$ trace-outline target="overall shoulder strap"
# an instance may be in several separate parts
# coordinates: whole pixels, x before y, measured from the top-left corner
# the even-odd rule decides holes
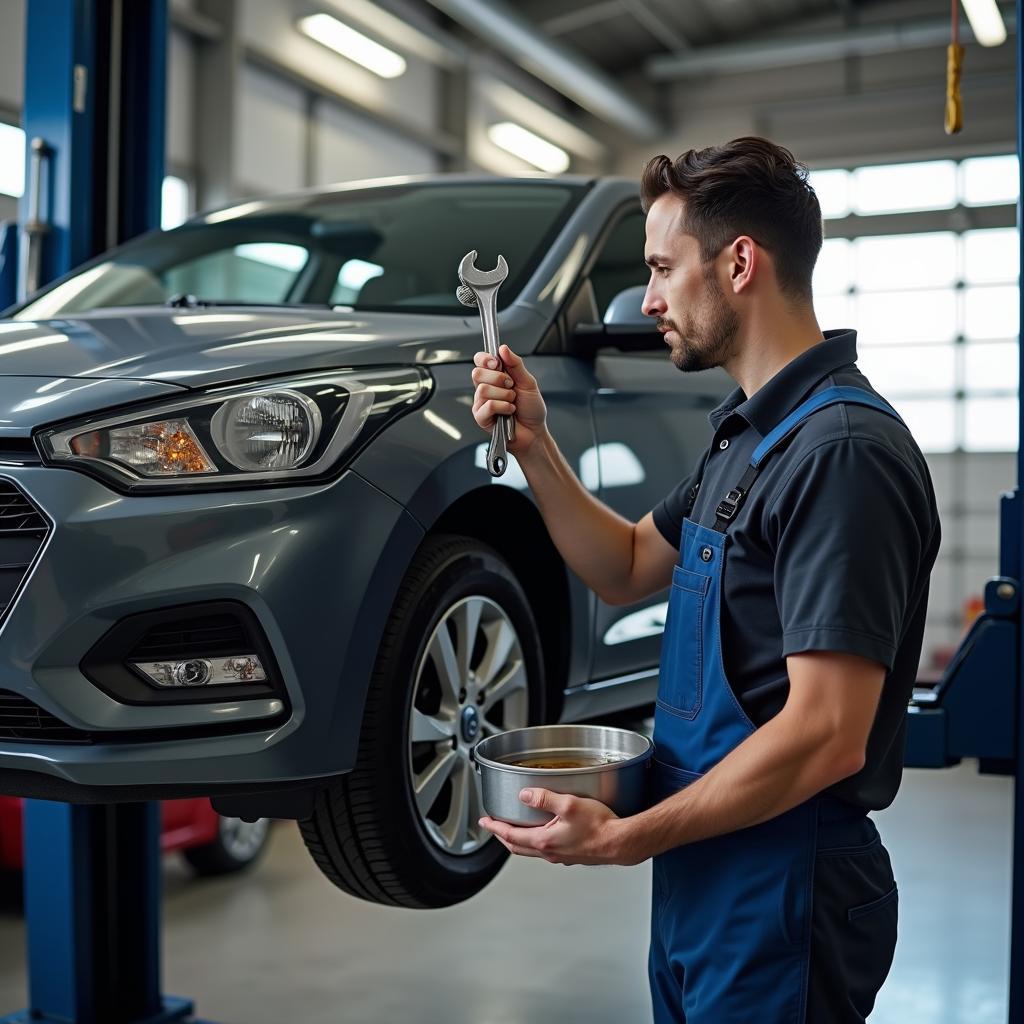
[[[802,403],[770,432],[756,448],[751,458],[751,466],[758,467],[763,459],[806,419],[815,412],[828,406],[841,403],[856,404],[873,407],[890,415],[903,423],[902,419],[893,407],[882,398],[860,388],[849,386],[832,386],[813,396]]]
[[[710,445],[705,451],[702,457],[697,474],[697,480],[687,493],[684,505],[683,516],[684,519],[689,518],[693,510],[702,481],[705,469],[710,455],[711,449]]]
[[[839,403],[856,404],[875,408],[892,416],[903,423],[902,419],[893,407],[882,398],[860,388],[848,386],[833,386],[822,391],[803,402],[771,431],[756,448],[751,457],[750,463],[738,485],[730,491],[717,508],[714,529],[719,532],[724,532],[737,513],[759,472],[765,459],[809,417],[821,409]]]

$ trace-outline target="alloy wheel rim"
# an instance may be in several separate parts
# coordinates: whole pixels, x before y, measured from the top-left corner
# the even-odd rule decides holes
[[[481,781],[470,756],[478,741],[500,732],[529,725],[528,680],[520,640],[510,617],[495,601],[480,594],[461,599],[445,611],[429,638],[416,670],[409,721],[408,764],[413,796],[421,824],[433,842],[447,853],[466,857],[482,848],[492,837],[477,824],[484,814]]]

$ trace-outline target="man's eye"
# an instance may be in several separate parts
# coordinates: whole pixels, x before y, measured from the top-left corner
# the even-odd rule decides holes
[[[656,269],[661,276],[667,276],[670,272],[670,268],[664,266],[660,266]]]

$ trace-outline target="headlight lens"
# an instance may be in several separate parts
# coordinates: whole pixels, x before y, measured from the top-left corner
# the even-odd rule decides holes
[[[221,453],[237,468],[247,471],[293,469],[301,465],[308,454],[321,429],[321,416],[316,403],[297,392],[283,391],[236,399],[225,404],[214,414],[211,424],[214,440]]]
[[[84,469],[99,474],[120,489],[136,491],[200,486],[226,488],[263,483],[296,483],[328,474],[383,426],[420,404],[433,386],[428,371],[417,368],[347,371],[303,377],[267,385],[221,388],[152,407],[144,413],[127,411],[117,417],[65,425],[40,432],[36,440],[46,462]]]

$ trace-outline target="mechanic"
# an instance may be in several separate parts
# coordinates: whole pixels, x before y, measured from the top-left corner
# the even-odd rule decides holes
[[[475,355],[473,417],[489,433],[496,414],[516,415],[516,440],[510,445],[565,563],[608,604],[629,605],[671,588],[655,715],[652,807],[621,820],[599,802],[532,789],[521,792],[523,802],[557,815],[548,825],[529,829],[483,818],[482,822],[511,852],[563,864],[634,864],[654,858],[649,976],[656,1023],[721,1024],[864,1021],[891,966],[896,941],[897,892],[890,861],[868,812],[890,805],[901,781],[905,712],[920,658],[930,573],[941,535],[927,462],[906,426],[857,369],[855,331],[820,331],[812,305],[812,272],[822,244],[822,214],[805,167],[769,140],[750,137],[646,164],[641,185],[650,276],[642,311],[656,319],[676,368],[687,373],[721,365],[738,386],[710,415],[713,438],[691,475],[637,524],[626,520],[586,492],[546,428],[545,402],[523,360],[503,344],[501,368],[484,351]]]

